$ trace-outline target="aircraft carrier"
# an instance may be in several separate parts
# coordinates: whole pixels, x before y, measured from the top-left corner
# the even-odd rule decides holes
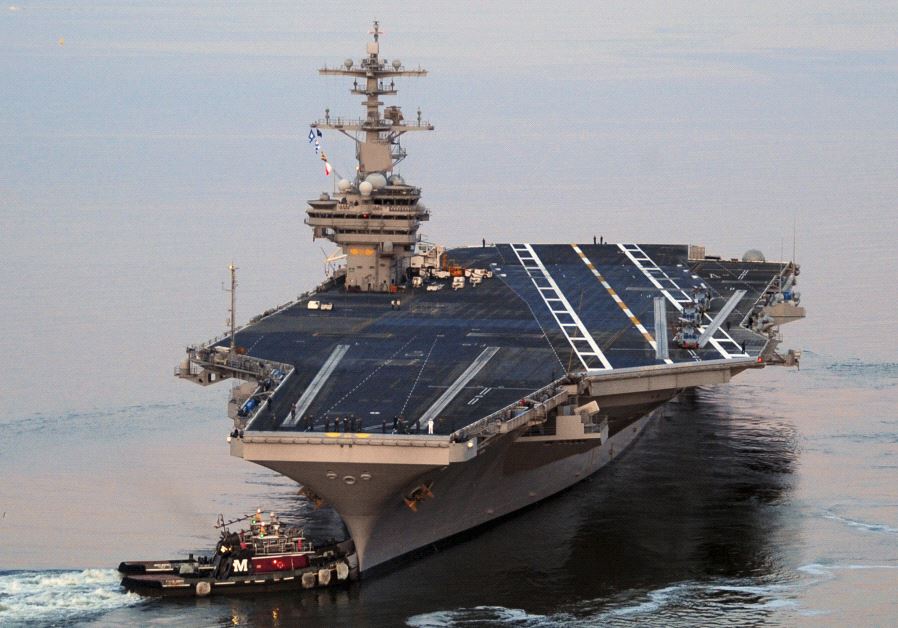
[[[363,57],[319,72],[353,79],[351,94],[363,96],[364,118],[325,117],[311,125],[310,135],[329,175],[332,169],[318,139],[341,133],[356,145],[357,170],[350,179],[339,178],[331,191],[308,202],[306,223],[315,235],[338,245],[324,283],[287,304],[265,312],[238,329],[235,323],[236,268],[231,267],[231,330],[221,337],[190,347],[174,374],[203,385],[230,379],[231,454],[295,479],[309,498],[337,510],[355,542],[361,572],[536,503],[586,478],[619,455],[639,436],[660,406],[687,388],[725,383],[740,372],[773,364],[798,365],[798,352],[778,353],[781,325],[805,316],[795,286],[799,268],[792,262],[767,262],[758,250],[724,260],[695,245],[588,242],[544,244],[513,241],[452,248],[422,241],[417,229],[431,214],[420,201],[421,190],[402,179],[396,165],[407,156],[400,140],[406,133],[434,129],[420,114],[408,121],[398,106],[383,107],[382,97],[396,94],[395,77],[423,77],[427,71],[381,57],[379,24],[375,23]]]

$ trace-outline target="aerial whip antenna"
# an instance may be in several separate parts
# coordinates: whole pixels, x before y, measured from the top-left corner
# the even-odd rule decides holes
[[[225,289],[225,291],[230,293],[230,304],[227,322],[230,328],[230,339],[229,356],[232,358],[236,350],[236,293],[237,283],[236,274],[237,268],[233,261],[229,266],[231,280],[230,289]]]

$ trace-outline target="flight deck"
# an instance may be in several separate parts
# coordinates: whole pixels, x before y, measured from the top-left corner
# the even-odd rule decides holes
[[[432,419],[434,433],[448,434],[508,405],[568,373],[578,371],[593,375],[660,364],[758,358],[769,338],[742,326],[755,304],[769,293],[784,268],[778,263],[688,259],[689,246],[617,244],[543,245],[526,243],[451,249],[446,256],[460,267],[490,269],[492,277],[472,286],[452,290],[450,281],[430,281],[431,289],[406,287],[394,293],[349,292],[337,282],[238,331],[235,342],[250,356],[295,366],[291,374],[249,424],[249,431],[339,431],[347,418],[350,431],[391,432],[398,428],[425,434]],[[656,353],[654,298],[663,297],[670,326],[695,288],[705,286],[713,294],[711,315],[739,289],[745,293],[703,349],[681,349],[671,342],[667,359]],[[329,303],[332,310],[308,309],[310,299]]]

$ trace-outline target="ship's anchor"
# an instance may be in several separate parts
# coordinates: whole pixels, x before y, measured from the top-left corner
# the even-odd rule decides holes
[[[324,506],[326,502],[323,498],[309,488],[304,486],[299,490],[299,494],[304,496],[308,498],[314,505],[317,510]]]
[[[409,495],[404,498],[404,501],[407,507],[414,512],[417,512],[417,507],[418,503],[434,496],[432,490],[433,481],[420,485],[412,491]]]

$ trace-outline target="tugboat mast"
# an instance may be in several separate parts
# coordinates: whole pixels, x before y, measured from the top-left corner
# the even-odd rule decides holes
[[[337,184],[337,199],[325,193],[309,203],[307,224],[313,227],[315,238],[326,238],[341,246],[347,258],[346,285],[347,290],[370,292],[389,292],[405,280],[405,271],[417,241],[417,232],[420,222],[429,219],[429,212],[419,203],[420,189],[408,185],[392,170],[407,155],[398,138],[410,131],[433,130],[433,126],[422,120],[419,110],[416,121],[407,124],[399,106],[390,106],[381,111],[381,96],[397,95],[394,77],[422,77],[428,75],[425,69],[406,69],[397,58],[390,62],[380,57],[379,38],[382,33],[378,21],[373,21],[373,41],[368,42],[365,57],[358,62],[347,58],[341,67],[319,69],[321,75],[354,77],[351,94],[364,96],[365,118],[349,120],[331,117],[329,108],[324,118],[311,124],[312,130],[336,130],[355,142],[357,167],[354,180],[341,179]]]

